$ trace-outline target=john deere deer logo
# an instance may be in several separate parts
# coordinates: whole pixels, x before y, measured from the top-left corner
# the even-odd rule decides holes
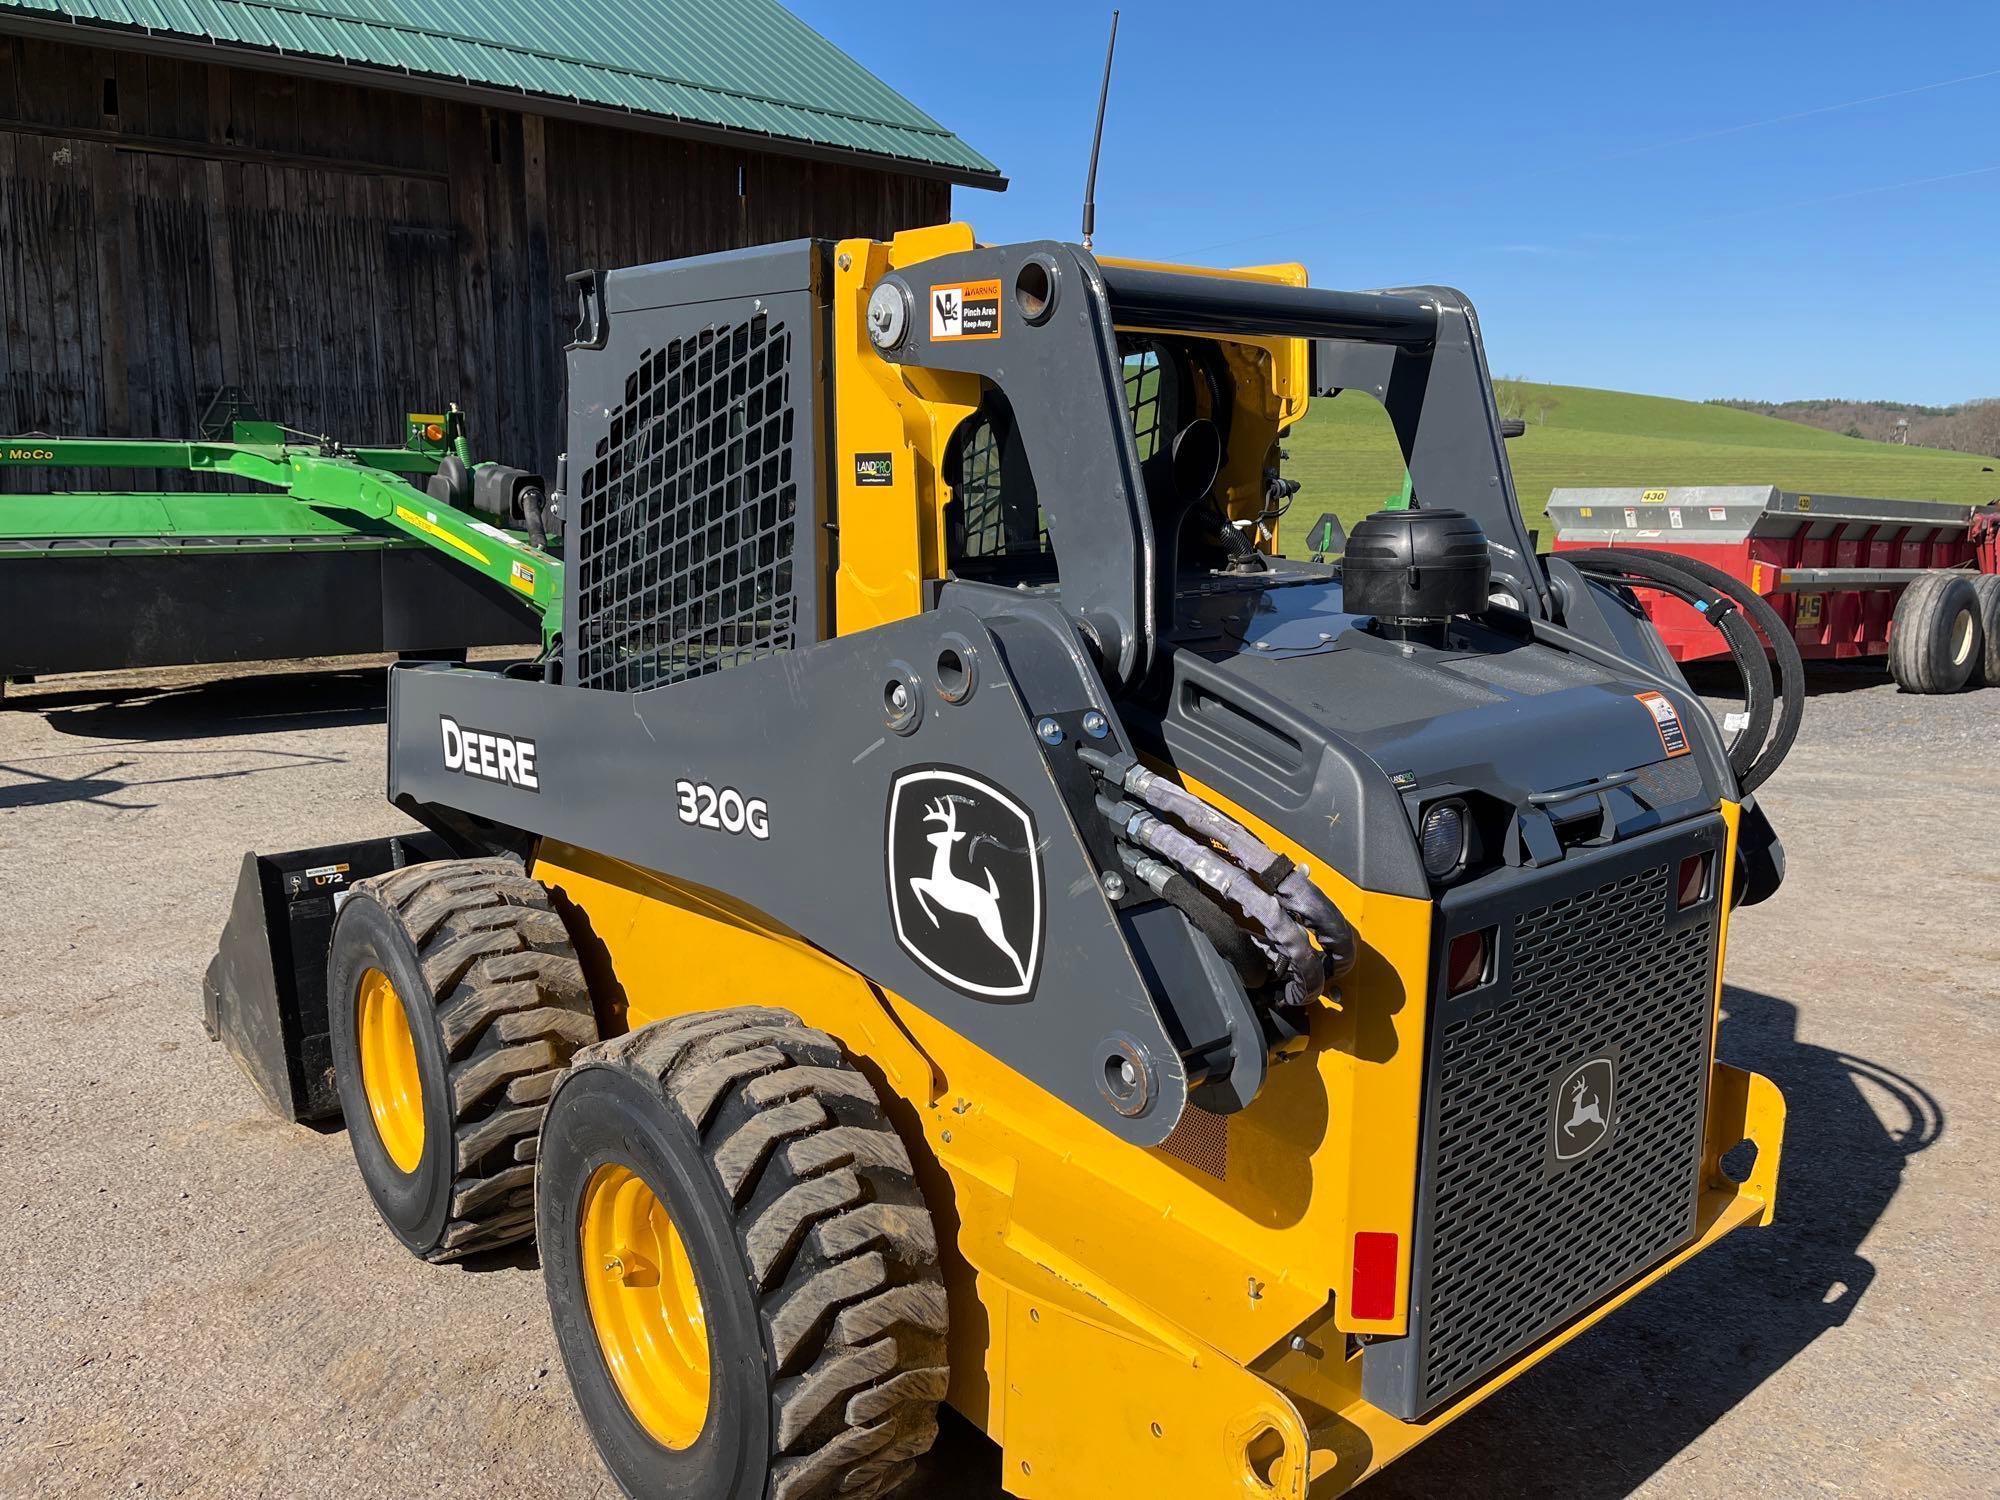
[[[1556,1165],[1577,1161],[1597,1150],[1609,1137],[1616,1118],[1613,1107],[1616,1072],[1615,1058],[1600,1055],[1564,1071],[1552,1091],[1549,1153]]]
[[[1605,1124],[1597,1097],[1588,1093],[1588,1084],[1580,1077],[1573,1081],[1571,1089],[1573,1105],[1570,1117],[1564,1124],[1565,1133],[1574,1134],[1589,1124],[1601,1131]]]
[[[973,917],[988,940],[1010,960],[1023,986],[1027,981],[1026,966],[1006,936],[1001,916],[998,881],[990,867],[984,870],[985,882],[983,886],[960,876],[951,869],[953,846],[967,836],[956,828],[958,806],[967,799],[953,794],[936,799],[925,811],[923,823],[941,823],[944,831],[925,835],[935,852],[930,876],[911,876],[909,885],[934,927],[940,923],[932,902],[948,911]]]
[[[929,767],[902,772],[892,787],[885,840],[891,908],[898,941],[918,962],[959,988],[991,997],[1021,996],[1032,991],[1044,918],[1040,865],[1031,815],[1009,795],[967,773],[943,767]]]

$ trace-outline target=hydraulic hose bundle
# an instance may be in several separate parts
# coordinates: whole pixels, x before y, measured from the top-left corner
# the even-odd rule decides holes
[[[1096,804],[1121,837],[1120,854],[1130,874],[1181,909],[1235,966],[1251,988],[1275,980],[1282,985],[1279,1004],[1300,1008],[1327,991],[1332,979],[1352,966],[1355,954],[1353,930],[1343,915],[1310,881],[1308,869],[1270,848],[1241,824],[1137,763],[1086,750],[1084,756],[1106,785]]]
[[[1731,575],[1705,562],[1664,551],[1618,548],[1564,552],[1559,556],[1587,576],[1622,587],[1651,589],[1683,600],[1723,633],[1745,687],[1747,722],[1729,741],[1729,760],[1743,792],[1748,793],[1768,779],[1792,748],[1802,719],[1805,693],[1803,659],[1787,625],[1767,600]],[[1771,653],[1767,659],[1763,643],[1768,640]]]

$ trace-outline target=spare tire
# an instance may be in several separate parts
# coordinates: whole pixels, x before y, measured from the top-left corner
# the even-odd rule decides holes
[[[1982,666],[1985,638],[1980,619],[1980,600],[1969,574],[1949,572],[1926,573],[1903,590],[1892,617],[1888,654],[1890,672],[1903,691],[1924,694],[1946,694],[1962,690]]]

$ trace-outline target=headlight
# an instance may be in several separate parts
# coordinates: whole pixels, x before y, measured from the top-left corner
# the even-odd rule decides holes
[[[1454,799],[1431,805],[1423,815],[1420,832],[1422,862],[1426,873],[1434,879],[1444,879],[1458,872],[1467,858],[1467,830],[1465,804]]]

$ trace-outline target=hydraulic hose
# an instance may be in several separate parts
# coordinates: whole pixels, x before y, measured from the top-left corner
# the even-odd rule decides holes
[[[1802,655],[1789,626],[1768,600],[1740,579],[1707,562],[1653,549],[1631,549],[1631,553],[1675,566],[1736,601],[1767,640],[1776,670],[1779,704],[1776,726],[1757,764],[1739,780],[1746,792],[1764,783],[1788,755],[1800,730],[1805,700],[1805,675]]]
[[[1761,640],[1732,598],[1698,579],[1675,558],[1671,564],[1652,556],[1638,557],[1619,548],[1563,553],[1563,559],[1590,576],[1624,586],[1645,588],[1667,593],[1689,604],[1725,637],[1744,687],[1748,719],[1744,729],[1728,742],[1728,760],[1740,786],[1747,790],[1746,779],[1755,768],[1772,723],[1773,701],[1772,671]]]
[[[1086,750],[1083,756],[1104,777],[1199,836],[1221,846],[1265,891],[1275,896],[1284,912],[1307,928],[1322,951],[1333,974],[1343,974],[1353,965],[1356,949],[1352,928],[1338,908],[1311,882],[1309,869],[1276,852],[1242,825],[1178,785],[1135,762],[1122,766],[1100,753]]]
[[[1309,939],[1305,928],[1286,914],[1277,897],[1232,860],[1135,803],[1098,796],[1097,807],[1127,840],[1182,872],[1242,912],[1251,924],[1250,939],[1285,977],[1281,1004],[1301,1008],[1324,991],[1328,980],[1325,955]]]

